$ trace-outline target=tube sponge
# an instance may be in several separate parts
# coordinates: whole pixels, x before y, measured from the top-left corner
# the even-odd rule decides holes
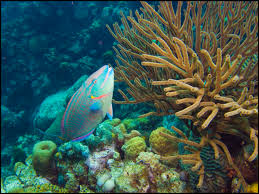
[[[46,174],[50,173],[52,166],[53,162],[54,162],[53,158],[54,155],[57,151],[57,147],[55,143],[51,141],[43,141],[36,143],[33,148],[32,161],[33,166],[37,173],[38,173],[42,175],[46,175]]]

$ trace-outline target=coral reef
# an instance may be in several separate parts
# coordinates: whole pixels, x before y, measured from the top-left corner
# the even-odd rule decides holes
[[[248,185],[248,187],[247,191],[253,193],[258,193],[258,182],[254,183],[252,185]]]
[[[3,184],[3,188],[4,192],[10,193],[13,192],[33,192],[33,193],[45,191],[49,191],[50,189],[42,185],[51,185],[51,183],[45,178],[37,176],[37,174],[32,165],[32,156],[29,156],[26,160],[25,164],[21,162],[17,162],[14,167],[14,170],[16,175],[7,177],[4,181]],[[45,189],[43,190],[39,190],[43,187],[45,187]]]
[[[51,141],[41,141],[34,145],[33,150],[32,159],[33,167],[37,172],[38,173],[42,175],[45,175],[49,173],[53,173],[53,169],[55,168],[54,157],[54,155],[57,151],[57,147],[55,143]]]
[[[178,153],[178,143],[176,142],[169,141],[168,139],[160,135],[160,132],[168,133],[169,134],[173,134],[167,130],[167,129],[163,127],[160,127],[155,130],[152,131],[149,137],[149,143],[153,151],[156,153],[164,156],[165,155],[174,155]]]
[[[109,192],[113,190],[115,186],[114,179],[111,178],[111,174],[107,172],[105,173],[98,176],[100,177],[97,177],[97,185],[102,188],[101,190],[105,192]]]
[[[100,141],[105,144],[110,143],[111,143],[112,139],[112,131],[113,125],[110,123],[106,122],[102,122],[101,124],[97,126],[96,132],[96,136],[100,137]]]
[[[63,159],[69,161],[73,162],[78,161],[81,159],[87,159],[90,154],[90,153],[89,149],[87,145],[83,145],[82,143],[78,142],[68,142],[63,144],[58,148],[59,153],[58,151],[59,154],[60,152],[60,156],[56,156],[58,157],[65,158]]]
[[[146,144],[143,138],[139,137],[134,137],[132,138],[125,143],[122,147],[122,149],[125,153],[126,158],[130,159],[134,159],[138,156],[140,152],[142,152],[146,150]]]
[[[107,164],[108,159],[113,158],[113,157],[115,150],[115,145],[110,145],[112,146],[105,146],[102,151],[98,152],[95,152],[87,158],[86,162],[85,162],[87,166],[88,166],[91,173],[95,174],[97,170],[99,172],[103,170]]]
[[[115,192],[144,192],[142,193],[149,192],[184,192],[184,183],[180,179],[179,175],[173,168],[169,168],[159,162],[159,155],[156,155],[150,152],[141,152],[137,158],[136,163],[129,161],[124,163],[123,171],[120,175],[115,178],[115,182],[116,186],[115,188]]]
[[[106,120],[102,126],[102,130],[113,131],[115,134],[111,142],[107,141],[100,146],[95,146],[90,150],[86,144],[87,140],[80,142],[69,142],[61,144],[53,155],[49,155],[56,164],[53,170],[54,174],[50,173],[44,174],[44,178],[38,174],[34,168],[34,162],[35,156],[31,155],[25,160],[25,164],[22,162],[17,162],[14,167],[15,175],[7,177],[3,182],[2,192],[49,192],[54,193],[61,192],[65,193],[70,192],[74,193],[91,192],[181,192],[185,191],[185,183],[180,180],[180,176],[176,170],[160,162],[160,156],[150,152],[144,152],[147,148],[144,139],[134,132],[134,130],[130,133],[126,133],[127,129],[119,119],[115,119],[110,121]],[[125,154],[122,150],[123,144],[116,145],[118,134],[122,134],[125,150]],[[35,144],[33,155],[39,144],[51,147],[49,143],[45,141]],[[124,141],[124,135],[127,135],[127,141]]]
[[[1,193],[108,193],[112,192],[139,193],[225,192],[240,193],[247,192],[258,193],[258,2],[194,1],[180,2],[81,2],[75,1],[59,2],[58,7],[56,2],[11,2],[6,1],[1,4],[1,10],[5,16],[2,22],[3,28],[1,40],[2,46],[2,80],[5,84],[2,89],[1,104],[2,121],[1,152]],[[88,138],[80,142],[68,142],[60,136],[61,121],[66,105],[73,95],[92,72],[107,63],[114,64],[115,84],[113,114],[114,120],[104,120]],[[39,129],[44,136],[32,135],[34,129]],[[111,48],[112,41],[116,55],[112,56]],[[117,22],[110,27],[121,15],[121,23]],[[133,11],[139,4],[143,5],[139,10]],[[110,38],[109,32],[116,40]],[[108,29],[105,32],[105,22]]]
[[[247,183],[239,169],[232,159],[236,152],[240,152],[240,143],[254,145],[252,152],[247,159],[249,163],[255,160],[258,154],[258,127],[254,124],[258,122],[258,76],[257,72],[258,68],[258,15],[258,2],[187,2],[185,12],[180,11],[186,6],[180,1],[175,10],[172,2],[162,2],[158,5],[159,11],[156,11],[154,7],[145,2],[141,2],[142,6],[141,13],[135,11],[136,19],[131,12],[127,18],[121,11],[123,29],[116,22],[113,26],[115,32],[107,25],[108,30],[119,43],[114,49],[117,55],[115,74],[116,82],[125,82],[129,87],[126,94],[121,89],[117,90],[123,97],[123,101],[114,100],[114,103],[123,104],[134,104],[144,102],[151,102],[154,106],[156,111],[151,111],[139,117],[145,117],[153,115],[161,116],[174,114],[185,122],[189,128],[200,140],[196,142],[191,140],[180,130],[173,127],[177,134],[176,136],[160,132],[161,136],[177,142],[186,144],[185,148],[191,151],[187,154],[161,158],[163,159],[181,159],[184,163],[192,164],[191,170],[196,172],[199,177],[196,188],[201,190],[205,179],[210,173],[202,156],[203,150],[208,146],[215,151],[205,153],[216,163],[222,154],[238,177],[240,186],[246,191]],[[219,181],[210,180],[208,192],[212,191],[223,182],[220,178],[226,176],[223,164],[222,169],[223,175],[215,178]],[[233,136],[233,142],[228,141],[229,136]]]
[[[14,174],[13,169],[15,163],[18,162],[24,162],[27,157],[31,154],[33,147],[34,144],[39,141],[39,137],[35,135],[27,134],[23,135],[25,136],[21,136],[20,135],[14,145],[12,142],[8,142],[1,150],[1,176],[2,178],[6,178],[6,177]]]

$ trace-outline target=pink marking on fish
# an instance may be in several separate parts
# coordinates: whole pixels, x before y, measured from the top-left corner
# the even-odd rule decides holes
[[[95,129],[94,129],[87,134],[83,136],[73,139],[72,141],[81,141],[85,139],[91,135],[93,133]]]
[[[107,94],[104,94],[100,96],[96,97],[92,97],[92,99],[100,99],[107,96],[111,94],[111,93]]]

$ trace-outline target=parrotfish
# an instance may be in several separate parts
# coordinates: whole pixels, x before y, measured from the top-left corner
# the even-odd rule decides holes
[[[114,73],[113,68],[108,66],[109,65],[105,65],[92,74],[73,95],[70,100],[68,104],[64,113],[63,118],[61,122],[61,130],[62,138],[69,140],[76,141],[81,141],[85,139],[91,135],[94,131],[96,127],[104,118],[107,115],[110,120],[113,116],[112,103],[112,99],[114,87]]]

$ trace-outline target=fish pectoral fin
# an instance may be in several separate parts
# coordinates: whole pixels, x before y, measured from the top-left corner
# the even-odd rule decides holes
[[[111,121],[113,117],[113,112],[112,103],[109,108],[107,114],[107,116]]]
[[[102,108],[101,103],[100,101],[97,101],[95,102],[90,106],[90,110],[93,112],[97,112],[97,111],[101,110],[101,106]]]

